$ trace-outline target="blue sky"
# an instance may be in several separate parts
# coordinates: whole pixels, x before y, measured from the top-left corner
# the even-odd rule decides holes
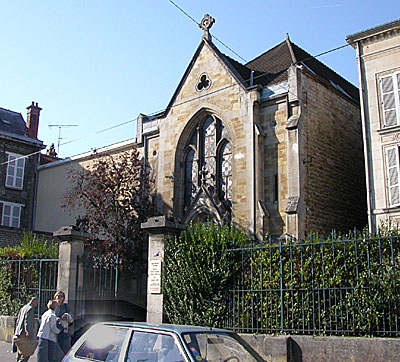
[[[19,112],[26,118],[26,107],[34,100],[43,108],[40,120],[39,137],[47,145],[58,142],[58,129],[49,125],[79,125],[75,127],[61,129],[61,145],[59,155],[65,157],[135,137],[136,132],[134,120],[139,113],[152,114],[166,107],[200,41],[202,30],[167,0],[71,0],[66,2],[42,0],[1,0],[0,16],[0,107]],[[284,40],[288,32],[292,41],[313,55],[345,44],[346,35],[400,18],[400,0],[310,0],[306,1],[230,0],[173,0],[199,23],[206,12],[217,20],[210,32],[248,61]],[[359,85],[354,48],[348,47],[318,58],[355,85]],[[214,40],[218,48],[224,53],[241,62],[239,58]]]

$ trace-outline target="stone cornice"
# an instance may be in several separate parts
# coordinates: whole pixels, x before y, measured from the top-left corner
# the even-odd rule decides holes
[[[364,42],[374,42],[379,41],[385,38],[389,38],[393,36],[398,34],[400,30],[400,19],[398,19],[378,26],[361,31],[347,36],[346,41],[351,44],[359,41]]]

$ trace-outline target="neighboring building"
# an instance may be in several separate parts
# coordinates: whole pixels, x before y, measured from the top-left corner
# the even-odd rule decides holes
[[[76,209],[68,209],[62,206],[66,204],[64,197],[68,189],[71,185],[71,180],[69,176],[71,170],[89,169],[93,162],[94,158],[102,157],[102,155],[109,155],[118,154],[129,150],[137,146],[136,140],[132,139],[81,154],[63,159],[55,160],[50,160],[47,154],[46,162],[41,164],[38,169],[38,183],[37,202],[35,224],[35,230],[46,232],[53,232],[59,230],[62,226],[76,225],[76,220],[79,215],[84,215],[84,210]]]
[[[7,240],[14,235],[19,235],[12,232],[15,229],[28,230],[32,229],[34,222],[34,206],[36,194],[37,176],[37,168],[39,164],[40,152],[44,147],[43,142],[37,139],[40,113],[41,109],[37,103],[32,102],[28,109],[27,121],[26,124],[21,114],[10,110],[0,108],[0,171],[0,242],[5,242],[10,241],[11,244],[17,240]]]
[[[302,238],[309,230],[328,234],[332,229],[347,231],[355,227],[361,228],[366,225],[364,166],[358,89],[326,66],[286,38],[283,42],[244,65],[221,53],[212,42],[209,27],[205,26],[203,37],[170,102],[165,111],[154,116],[139,115],[136,142],[130,147],[138,147],[151,168],[156,190],[155,201],[160,213],[172,216],[184,223],[211,218],[219,222],[230,221],[241,226],[260,239],[268,234],[276,236],[287,234]],[[68,186],[64,178],[69,164],[65,161],[40,167],[40,172],[36,229],[52,231],[72,221],[54,205]],[[205,24],[212,24],[211,19],[205,19]]]
[[[374,230],[381,225],[382,221],[391,221],[395,223],[400,223],[400,160],[399,156],[400,138],[400,19],[350,35],[346,39],[357,50],[357,56],[361,94],[361,105],[363,125],[365,158],[368,201],[368,214],[370,230]]]

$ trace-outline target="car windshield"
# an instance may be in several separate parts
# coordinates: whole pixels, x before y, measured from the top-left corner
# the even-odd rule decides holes
[[[193,332],[189,333],[184,333],[182,336],[187,347],[195,361],[204,362],[253,362],[264,361],[251,348],[247,343],[242,340],[239,336],[234,333],[212,332]]]

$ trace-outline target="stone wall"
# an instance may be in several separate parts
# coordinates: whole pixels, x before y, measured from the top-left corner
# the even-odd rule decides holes
[[[304,198],[306,210],[304,224],[304,229],[325,234],[334,229],[340,231],[346,232],[355,228],[361,229],[367,225],[366,210],[366,193],[362,138],[361,119],[358,103],[351,103],[340,91],[336,91],[332,86],[318,82],[310,75],[302,76],[302,85],[305,90],[302,111],[306,119],[301,138],[303,152],[302,156],[304,187],[303,185]]]
[[[0,230],[0,247],[12,246],[11,247],[18,245],[22,240],[24,235],[26,231],[9,227],[1,227]],[[40,238],[42,238],[46,240],[51,240],[58,241],[53,238],[52,233],[48,233],[31,231],[32,232]]]
[[[263,189],[260,196],[261,200],[266,202],[270,216],[269,225],[264,228],[264,232],[268,232],[273,235],[280,235],[286,231],[285,218],[285,210],[288,193],[287,150],[287,132],[286,128],[287,114],[287,109],[286,96],[284,95],[280,100],[263,102],[260,107],[260,123],[265,134],[263,141],[263,158],[261,166],[263,170]]]
[[[0,167],[0,202],[5,201],[23,204],[24,206],[21,211],[21,215],[20,228],[32,229],[34,195],[37,176],[36,174],[36,170],[38,162],[38,154],[31,155],[26,158],[25,164],[23,189],[19,190],[5,187],[5,179],[7,172],[7,164],[4,164],[8,159],[7,152],[23,155],[30,154],[38,151],[40,148],[36,145],[23,142],[18,142],[8,139],[2,139],[2,149],[0,153],[0,161],[2,164]],[[1,216],[2,209],[0,206],[0,218]]]
[[[251,100],[251,92],[246,92],[237,82],[225,66],[215,54],[213,48],[204,43],[199,51],[198,57],[187,73],[171,108],[165,118],[159,120],[159,137],[151,141],[149,159],[158,167],[156,171],[156,186],[159,196],[159,204],[161,213],[172,213],[180,219],[183,215],[183,149],[197,122],[205,118],[208,114],[212,114],[221,119],[229,131],[233,148],[233,206],[233,221],[249,229],[253,224],[253,176],[254,172],[252,159],[253,155],[253,104]],[[195,90],[200,77],[205,71],[213,85],[200,93]],[[156,156],[158,161],[156,165],[152,152],[158,146]]]
[[[279,336],[257,335],[241,335],[267,362],[301,362],[310,361],[317,362],[321,361],[338,362],[345,362],[349,361],[356,362],[390,362],[399,360],[400,352],[400,339],[392,338],[368,338],[346,337],[323,337],[301,336]]]
[[[16,317],[2,316],[0,316],[0,340],[3,341],[8,342],[12,342],[12,339],[14,332]]]

